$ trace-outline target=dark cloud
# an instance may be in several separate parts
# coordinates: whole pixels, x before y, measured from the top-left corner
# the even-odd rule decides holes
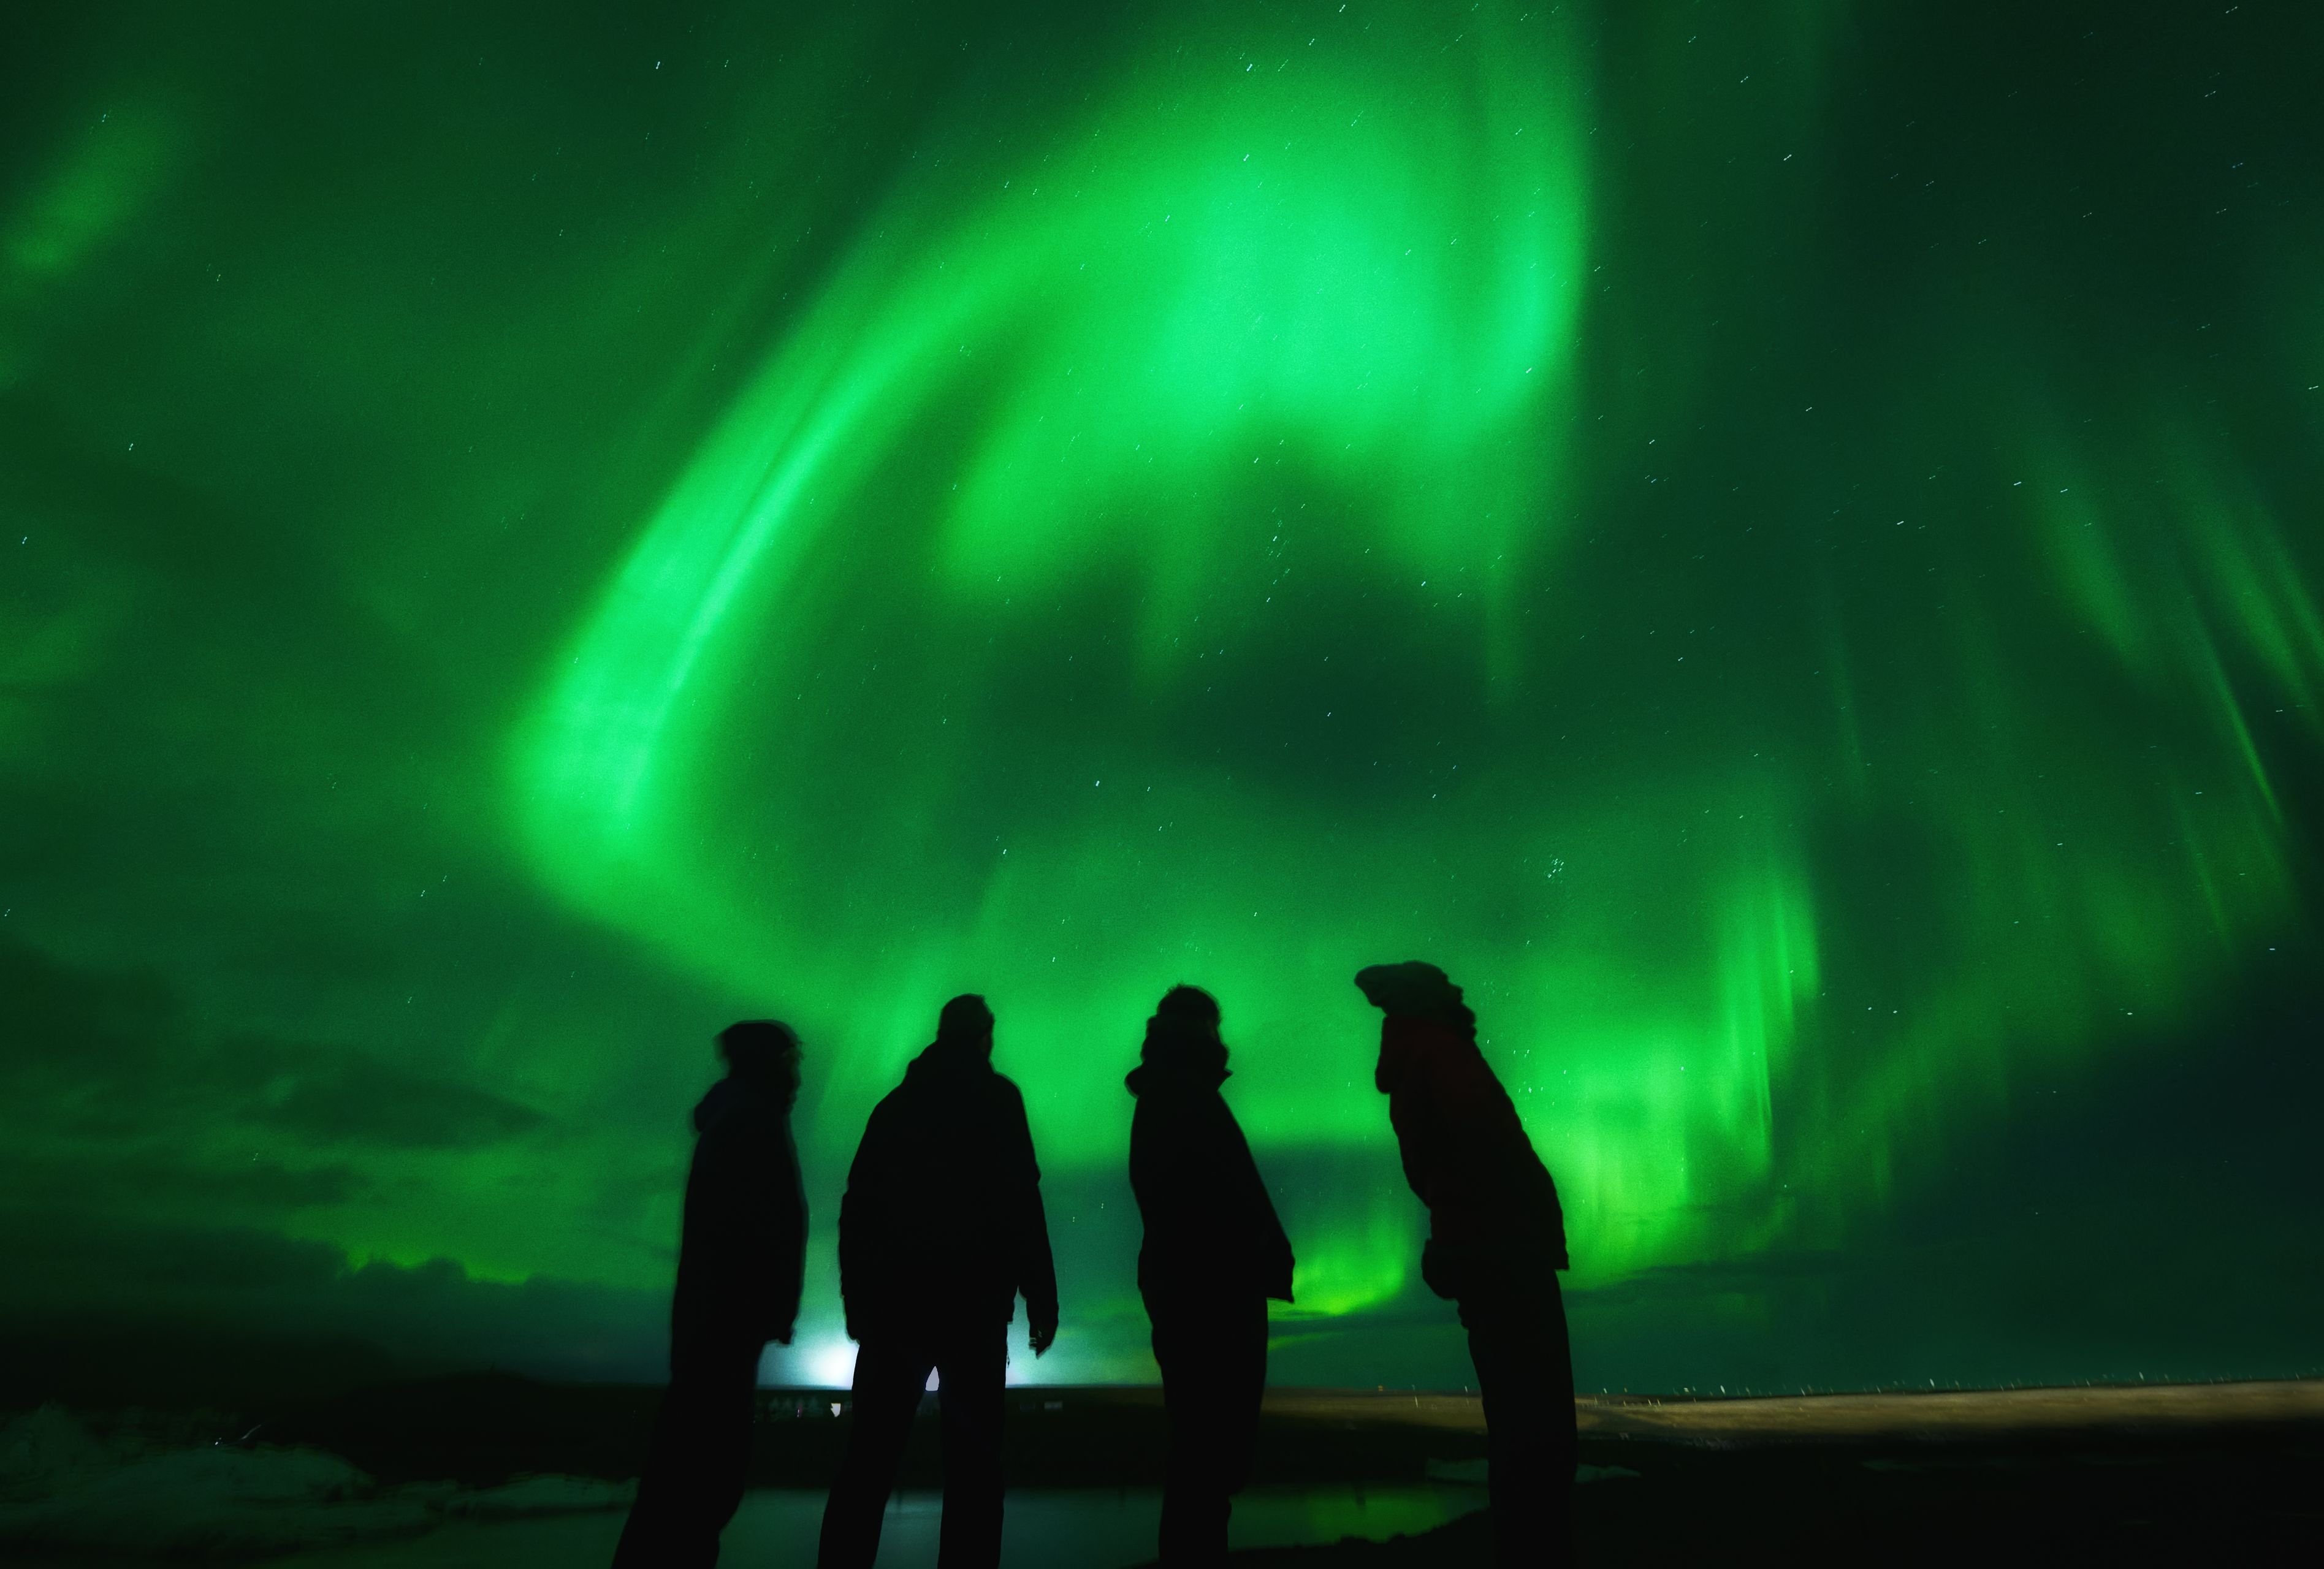
[[[12,996],[14,1042],[0,1060],[0,1086],[10,1104],[0,1118],[21,1119],[48,1134],[116,1140],[210,1131],[238,1124],[321,1147],[364,1145],[421,1149],[468,1148],[517,1137],[542,1124],[540,1113],[493,1090],[386,1061],[353,1049],[246,1033],[213,1037],[200,1033],[162,984],[148,977],[104,975],[60,965],[20,943],[0,943],[0,992]]]
[[[298,1209],[343,1203],[364,1190],[365,1179],[350,1163],[332,1159],[299,1166],[261,1158],[212,1160],[151,1140],[134,1144],[94,1145],[85,1141],[25,1136],[0,1152],[0,1189],[17,1200],[47,1203],[63,1213],[134,1212],[155,1216],[272,1217]]]
[[[61,1215],[47,1207],[0,1207],[0,1244],[14,1283],[0,1298],[0,1337],[9,1349],[0,1399],[102,1398],[108,1392],[143,1401],[303,1394],[398,1373],[494,1365],[550,1376],[649,1380],[659,1376],[666,1349],[665,1300],[660,1294],[540,1279],[512,1285],[476,1280],[447,1260],[408,1269],[376,1262],[355,1268],[339,1249],[246,1227],[154,1224],[149,1221]]]
[[[231,1068],[223,1077],[239,1087],[255,1087],[257,1098],[247,1113],[250,1120],[321,1142],[381,1143],[412,1148],[458,1148],[494,1142],[523,1133],[544,1121],[537,1111],[499,1094],[451,1079],[407,1069],[351,1051],[332,1051],[270,1039],[244,1036],[223,1041],[212,1055]]]
[[[341,1048],[261,1035],[204,1032],[168,986],[148,976],[106,973],[60,963],[21,942],[0,943],[0,996],[8,1001],[0,1055],[1,1334],[12,1369],[5,1398],[242,1399],[304,1393],[395,1372],[493,1365],[575,1376],[653,1378],[661,1354],[664,1299],[659,1294],[538,1280],[514,1285],[479,1280],[448,1260],[408,1269],[381,1261],[357,1265],[339,1248],[273,1231],[291,1213],[350,1201],[370,1189],[365,1157],[396,1150],[467,1149],[520,1137],[544,1124],[540,1113],[494,1091]]]

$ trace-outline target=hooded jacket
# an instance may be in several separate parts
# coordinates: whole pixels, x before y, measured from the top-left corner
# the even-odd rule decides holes
[[[1424,1254],[1423,1276],[1439,1296],[1456,1297],[1545,1271],[1569,1268],[1562,1210],[1552,1177],[1530,1144],[1513,1104],[1479,1050],[1471,1032],[1443,1019],[1390,1014],[1384,1022],[1375,1086],[1388,1096],[1407,1182],[1431,1212],[1432,1235]]]
[[[682,1343],[708,1333],[761,1342],[790,1335],[800,1302],[807,1215],[788,1115],[796,1087],[779,1078],[731,1074],[715,1084],[692,1114],[697,1137],[686,1188],[678,1270],[673,1302],[673,1336]]]
[[[1149,1021],[1142,1063],[1124,1081],[1137,1101],[1131,1129],[1130,1176],[1145,1225],[1138,1271],[1139,1286],[1148,1302],[1210,1296],[1292,1299],[1294,1254],[1239,1124],[1219,1090],[1228,1073],[1223,1045],[1181,1023],[1158,1016]]]
[[[1055,1327],[1058,1311],[1056,1278],[1033,1146],[1020,1091],[991,1068],[980,1041],[938,1040],[913,1060],[901,1084],[875,1106],[851,1170],[840,1215],[839,1257],[842,1294],[850,1336],[983,1322],[1008,1324],[1020,1291],[1034,1326]]]

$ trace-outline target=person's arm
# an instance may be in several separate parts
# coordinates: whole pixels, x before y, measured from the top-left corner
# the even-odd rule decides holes
[[[1526,1152],[1535,1189],[1535,1213],[1545,1251],[1549,1254],[1554,1270],[1565,1271],[1571,1268],[1561,1203],[1552,1176],[1527,1139]]]
[[[1039,1174],[1021,1096],[1014,1085],[1008,1085],[1007,1099],[1011,1124],[1010,1134],[1016,1150],[1018,1288],[1026,1301],[1030,1343],[1037,1356],[1045,1353],[1056,1337],[1059,1316],[1055,1265],[1039,1187]]]
[[[1157,1229],[1158,1206],[1164,1201],[1165,1183],[1160,1166],[1162,1154],[1153,1124],[1154,1114],[1142,1097],[1134,1107],[1130,1133],[1129,1179],[1146,1230],[1149,1235]]]
[[[779,1107],[761,1104],[740,1106],[703,1133],[696,1149],[703,1199],[715,1195],[715,1229],[733,1296],[730,1306],[761,1339],[788,1342],[795,1324],[802,1283],[805,1217],[798,1167],[786,1118]],[[714,1224],[711,1206],[700,1211],[706,1225]]]
[[[1400,1161],[1409,1186],[1424,1205],[1433,1206],[1436,1200],[1442,1156],[1438,1147],[1437,1111],[1425,1072],[1416,1071],[1406,1074],[1390,1093],[1390,1121],[1398,1141]]]
[[[1133,1115],[1131,1183],[1143,1224],[1145,1241],[1155,1248],[1158,1257],[1170,1258],[1185,1240],[1192,1215],[1198,1225],[1203,1212],[1190,1207],[1188,1141],[1184,1108],[1165,1091],[1149,1088]]]
[[[1265,1296],[1287,1302],[1294,1301],[1293,1286],[1296,1261],[1288,1240],[1246,1138],[1229,1108],[1226,1114],[1226,1130],[1229,1136],[1228,1161],[1236,1179],[1231,1202],[1245,1234],[1245,1245]]]
[[[1561,1204],[1557,1197],[1553,1179],[1548,1185],[1548,1214],[1545,1226],[1547,1242],[1552,1254],[1554,1268],[1558,1271],[1568,1271],[1571,1267],[1569,1248]],[[1547,1175],[1545,1165],[1544,1170],[1545,1179]]]
[[[886,1159],[881,1134],[883,1106],[874,1110],[851,1168],[840,1210],[838,1245],[840,1285],[847,1335],[861,1342],[882,1289],[887,1217],[884,1190]]]
[[[767,1245],[770,1274],[768,1337],[787,1345],[791,1344],[803,1292],[805,1253],[808,1218],[799,1164],[787,1117],[779,1118],[767,1202],[768,1210]]]
[[[1551,1174],[1532,1144],[1512,1097],[1488,1065],[1483,1065],[1482,1079],[1475,1087],[1477,1135],[1471,1156],[1478,1162],[1476,1179],[1480,1190],[1498,1194],[1522,1236],[1528,1236],[1558,1271],[1569,1268],[1561,1204]]]

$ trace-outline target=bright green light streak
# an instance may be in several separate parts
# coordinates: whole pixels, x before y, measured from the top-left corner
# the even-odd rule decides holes
[[[682,474],[570,650],[519,752],[520,808],[537,866],[575,904],[662,942],[689,963],[744,984],[768,973],[788,948],[785,912],[739,905],[733,881],[699,855],[696,777],[755,629],[828,533],[863,526],[849,506],[868,478],[905,455],[925,418],[966,388],[993,398],[1000,410],[968,458],[940,528],[954,586],[1064,577],[1096,555],[1130,555],[1146,573],[1145,664],[1165,674],[1216,527],[1199,499],[1285,455],[1376,499],[1377,541],[1421,574],[1494,558],[1551,479],[1551,454],[1531,432],[1563,393],[1580,293],[1585,227],[1576,88],[1562,63],[1495,23],[1473,61],[1412,69],[1412,40],[1384,23],[1361,51],[1325,64],[1301,45],[1293,68],[1270,74],[1192,69],[1170,85],[1146,78],[1015,172],[997,171],[964,207],[949,188],[900,194]],[[891,1032],[899,1042],[925,1026],[912,972],[1018,967],[1025,939],[1063,881],[1098,908],[1140,874],[1096,850],[1034,845],[995,872],[982,905],[907,968]],[[1017,1017],[1083,1033],[1093,1016],[1139,1017],[1144,977],[1093,999],[1085,965],[1053,998],[1047,974],[1019,979]],[[1296,909],[1322,892],[1312,867],[1259,867],[1230,900]],[[1396,1289],[1402,1270],[1345,1262],[1404,1249],[1355,1245],[1318,1295],[1346,1303]],[[1375,1133],[1376,1108],[1338,1094],[1285,1132],[1315,1142]],[[1315,959],[1313,984],[1344,989],[1345,944]],[[1185,930],[1216,938],[1219,910],[1185,910]],[[893,1064],[841,1065],[866,1092]]]
[[[2288,896],[2272,793],[2218,650],[2254,650],[2273,681],[2312,692],[2324,638],[2273,521],[2190,459],[2176,502],[2158,508],[2053,484],[2029,509],[2062,589],[2135,678],[2213,711],[2252,788],[2190,810],[2181,856],[2123,854],[2153,838],[2153,802],[2133,791],[2092,801],[2072,850],[2041,826],[2025,758],[2043,745],[1985,638],[1937,652],[1972,699],[1901,744],[1835,615],[1822,641],[1838,753],[1655,782],[1572,780],[1545,795],[1526,759],[1479,759],[1467,796],[1434,822],[1355,807],[1325,836],[1308,804],[1240,789],[1195,757],[1142,760],[1154,817],[1231,819],[1240,849],[1230,876],[1069,813],[1019,823],[966,903],[929,903],[891,867],[891,919],[849,928],[878,950],[847,987],[856,1023],[808,1142],[836,1151],[924,1032],[934,998],[966,984],[1005,999],[1002,1057],[1023,1066],[1048,1161],[1115,1161],[1127,1120],[1117,1062],[1160,984],[1197,977],[1226,998],[1240,1065],[1231,1094],[1261,1151],[1383,1142],[1351,965],[1425,947],[1472,986],[1502,1073],[1565,1186],[1581,1278],[1753,1249],[1795,1225],[1795,1199],[1837,1216],[1884,1194],[1895,1156],[1965,1100],[2005,1095],[2018,1058],[2067,1049],[2135,1006],[2182,1006]],[[1065,596],[1101,570],[1136,574],[1136,679],[1157,691],[1196,678],[1189,623],[1249,473],[1293,463],[1305,484],[1363,495],[1363,542],[1389,573],[1470,573],[1478,594],[1448,625],[1479,639],[1488,685],[1515,674],[1506,557],[1553,546],[1558,428],[1579,329],[1587,228],[1579,73],[1532,40],[1492,29],[1474,54],[1416,48],[1384,22],[1360,49],[1265,75],[1167,62],[1007,167],[964,156],[891,197],[679,477],[565,656],[517,747],[518,809],[535,867],[567,901],[739,988],[802,971],[831,932],[815,898],[737,867],[713,788],[737,693],[816,593],[806,570],[837,549],[925,566],[895,590],[999,611],[1018,593]],[[1803,826],[1836,801],[1845,812],[1908,814],[1954,856],[1942,888],[1904,897],[1959,899],[1961,949],[1947,971],[1840,1016]],[[1418,1217],[1403,1203],[1354,1204],[1302,1235],[1301,1310],[1351,1312],[1403,1289]],[[916,555],[869,497],[952,439]],[[888,842],[903,867],[927,825],[897,821]],[[1892,779],[1950,774],[1960,783],[1900,796]],[[2061,441],[2034,466],[2073,476]]]

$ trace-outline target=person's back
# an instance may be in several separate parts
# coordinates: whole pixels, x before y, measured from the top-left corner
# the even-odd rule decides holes
[[[1531,1566],[1568,1562],[1571,1551],[1570,1504],[1576,1442],[1570,1345],[1556,1273],[1569,1265],[1562,1215],[1554,1183],[1526,1133],[1513,1103],[1477,1048],[1475,1018],[1442,970],[1417,961],[1364,969],[1355,982],[1385,1015],[1375,1085],[1387,1096],[1408,1182],[1430,1211],[1431,1236],[1423,1255],[1423,1275],[1435,1294],[1454,1300],[1469,1337],[1488,1429],[1489,1496],[1499,1564]]]
[[[616,1566],[714,1564],[721,1532],[741,1501],[750,1456],[757,1369],[766,1342],[790,1343],[800,1298],[807,1216],[788,1115],[798,1085],[799,1041],[788,1026],[774,1021],[745,1021],[722,1032],[718,1042],[730,1069],[696,1106],[693,1119],[697,1136],[686,1190],[671,1326],[670,1376],[635,1503],[616,1551]]]
[[[936,1041],[913,1062],[901,1084],[875,1107],[850,1173],[840,1219],[841,1289],[849,1335],[860,1343],[853,1381],[853,1431],[825,1509],[817,1563],[828,1569],[868,1569],[877,1556],[881,1519],[928,1375],[936,1373],[944,1428],[945,1485],[939,1553],[943,1569],[986,1569],[999,1562],[1003,1484],[1000,1451],[1007,1330],[1019,1292],[1027,1302],[1029,1344],[1038,1357],[1054,1342],[1057,1319],[1056,1280],[1028,1126],[1017,1087],[990,1068],[993,1018],[980,996],[964,996],[945,1005]]]
[[[1290,1298],[1294,1257],[1241,1130],[1222,1094],[1227,1051],[1217,1032],[1216,1003],[1196,986],[1174,987],[1148,1023],[1140,1063],[1124,1080],[1136,1100],[1131,1129],[1130,1177],[1144,1225],[1137,1277],[1142,1294],[1196,1297],[1219,1293]]]
[[[1006,1324],[1021,1288],[1033,1322],[1055,1321],[1055,1285],[1032,1144],[1020,1092],[969,1041],[939,1040],[912,1061],[902,1083],[875,1106],[850,1173],[839,1225],[842,1290],[852,1335],[887,1324],[942,1323],[984,1317]]]
[[[1125,1080],[1137,1103],[1132,1121],[1130,1177],[1144,1224],[1138,1281],[1152,1324],[1154,1354],[1162,1374],[1171,1445],[1159,1531],[1159,1555],[1165,1564],[1218,1562],[1225,1556],[1231,1498],[1247,1481],[1266,1376],[1268,1298],[1292,1299],[1293,1253],[1241,1131],[1220,1091],[1228,1073],[1217,1002],[1197,987],[1180,986],[1167,994],[1148,1024],[1139,1067]]]
[[[803,1188],[788,1115],[796,1085],[764,1075],[733,1073],[715,1084],[692,1114],[697,1139],[685,1194],[680,1254],[673,1302],[673,1343],[684,1343],[706,1332],[760,1333],[761,1340],[788,1340],[802,1289],[807,1216]]]
[[[1472,1029],[1454,1020],[1418,1014],[1392,1014],[1384,1020],[1375,1086],[1390,1097],[1390,1115],[1408,1182],[1431,1212],[1432,1234],[1424,1256],[1424,1276],[1440,1296],[1459,1297],[1469,1280],[1522,1271],[1559,1271],[1569,1267],[1562,1211],[1554,1181],[1529,1141],[1509,1096],[1478,1050]]]

